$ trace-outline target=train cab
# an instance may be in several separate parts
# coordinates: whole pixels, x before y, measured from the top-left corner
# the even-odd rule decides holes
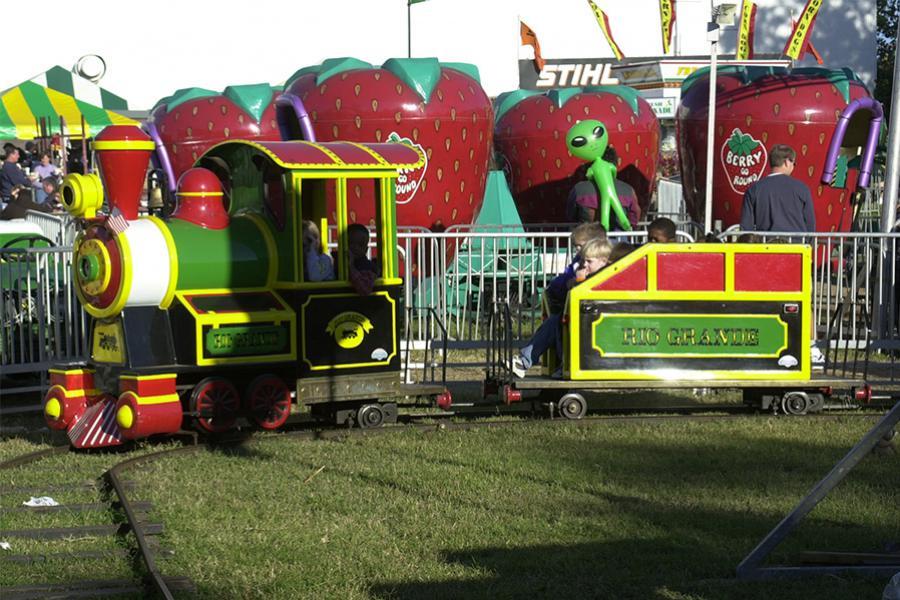
[[[399,393],[399,311],[403,286],[398,274],[395,199],[395,182],[399,169],[417,168],[426,160],[416,148],[398,144],[381,144],[235,141],[221,144],[208,151],[197,164],[217,174],[229,199],[229,213],[254,212],[270,232],[270,242],[277,260],[268,285],[297,312],[296,369],[298,402],[307,406],[326,403],[334,399],[374,398]]]

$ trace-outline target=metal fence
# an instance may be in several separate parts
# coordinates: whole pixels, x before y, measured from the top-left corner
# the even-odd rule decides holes
[[[0,394],[5,395],[45,388],[45,373],[52,364],[82,359],[85,355],[87,319],[75,296],[72,284],[72,254],[70,246],[44,249],[0,249]]]
[[[52,214],[31,210],[27,210],[25,220],[28,222],[35,223],[41,230],[44,236],[58,246],[69,246],[73,244],[77,231],[77,225],[78,221],[66,213],[62,214]]]
[[[521,342],[528,339],[540,323],[542,291],[556,274],[561,273],[573,258],[568,232],[531,230],[503,231],[496,227],[483,228],[469,227],[441,233],[406,232],[399,235],[408,306],[433,309],[445,324],[453,348],[485,347],[488,336],[487,326],[492,301],[507,303],[511,314],[514,338]],[[825,234],[766,233],[759,235],[755,241],[804,243],[812,246],[815,262],[813,288],[813,312],[818,339],[835,346],[838,342],[855,344],[859,349],[870,343],[879,349],[891,349],[898,339],[898,252],[900,248],[900,234],[855,233]],[[646,232],[610,233],[612,243],[624,241],[634,244],[645,242]],[[723,235],[726,241],[735,241],[742,233],[730,231]],[[693,241],[690,234],[679,231],[679,241]],[[427,342],[424,334],[418,341]]]

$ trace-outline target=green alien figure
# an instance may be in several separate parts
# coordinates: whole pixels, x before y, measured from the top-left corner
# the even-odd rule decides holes
[[[577,123],[569,130],[566,136],[566,144],[571,154],[586,161],[590,161],[591,165],[587,171],[587,178],[594,181],[599,193],[600,202],[599,213],[600,221],[605,229],[609,230],[610,220],[610,209],[614,212],[622,230],[631,231],[631,226],[626,214],[619,200],[615,187],[615,181],[617,173],[617,167],[602,158],[608,145],[608,133],[604,124],[596,120],[585,120]]]

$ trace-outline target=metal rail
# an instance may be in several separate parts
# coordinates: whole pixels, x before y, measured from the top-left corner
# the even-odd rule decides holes
[[[745,579],[764,579],[815,574],[832,574],[840,572],[851,572],[891,576],[900,569],[900,564],[889,565],[840,565],[795,567],[787,566],[761,567],[763,561],[799,524],[808,513],[837,486],[868,453],[872,451],[881,440],[887,438],[900,420],[900,403],[897,403],[833,468],[823,479],[819,481],[788,515],[745,557],[737,567],[737,577]]]
[[[137,542],[139,555],[147,570],[147,584],[151,585],[160,596],[169,600],[174,598],[170,588],[172,584],[180,588],[186,587],[183,578],[164,577],[157,568],[152,549],[146,536],[161,533],[163,525],[154,523],[144,524],[138,517],[147,510],[147,502],[131,502],[126,491],[131,486],[120,478],[122,472],[143,463],[176,453],[194,451],[202,446],[183,446],[125,460],[113,466],[104,475],[117,498],[114,502],[124,513],[128,528],[134,535]],[[101,525],[85,527],[30,530],[13,530],[2,532],[9,537],[29,537],[61,538],[79,534],[104,535],[119,535],[123,532],[119,525]],[[15,596],[31,597],[35,594],[62,594],[73,585],[107,587],[117,593],[133,592],[125,581],[103,581],[93,582],[84,581],[74,584],[52,584],[32,586],[21,586],[4,590]],[[0,469],[9,469],[32,463],[70,450],[69,446],[58,446],[22,455],[0,463]]]

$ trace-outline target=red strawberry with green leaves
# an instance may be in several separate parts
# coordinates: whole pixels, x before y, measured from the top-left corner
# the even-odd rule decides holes
[[[148,122],[155,126],[170,160],[176,180],[209,148],[222,141],[230,139],[280,140],[276,118],[274,100],[280,90],[267,84],[252,84],[227,87],[222,93],[200,88],[188,88],[179,90],[171,96],[161,99],[152,110]]]
[[[523,222],[564,222],[567,195],[577,181],[576,170],[585,162],[569,154],[565,141],[566,132],[579,120],[594,119],[603,122],[609,131],[609,143],[618,153],[618,177],[634,187],[643,210],[647,208],[655,181],[656,166],[659,158],[660,126],[652,108],[634,89],[623,86],[600,86],[543,92],[522,90],[501,94],[495,101],[495,142],[500,161],[509,176],[511,189]]]
[[[809,186],[815,208],[817,229],[824,232],[849,229],[851,224],[851,201],[858,174],[853,161],[838,180],[845,181],[844,186],[830,186],[821,182],[829,144],[842,111],[854,100],[869,97],[869,92],[854,74],[847,69],[795,68],[728,66],[718,68],[714,148],[720,160],[714,161],[713,184],[713,219],[722,221],[723,228],[740,222],[744,185],[735,185],[735,178],[749,178],[768,169],[755,163],[747,168],[747,175],[737,175],[735,169],[741,169],[739,156],[736,165],[728,163],[727,156],[756,142],[767,151],[775,144],[787,144],[798,154],[792,176]],[[704,221],[709,78],[707,68],[690,75],[682,84],[682,95],[676,123],[684,198],[694,220]],[[854,155],[865,141],[871,117],[866,111],[858,111],[851,119],[843,145],[849,155]],[[732,148],[735,129],[751,140]]]
[[[491,148],[493,115],[489,98],[480,85],[477,68],[469,64],[440,62],[435,58],[387,60],[380,68],[354,58],[334,58],[316,66],[300,69],[289,79],[284,91],[300,98],[310,117],[317,141],[385,142],[406,139],[424,150],[428,161],[421,173],[403,173],[398,184],[397,220],[400,226],[421,226],[435,229],[461,223],[471,223],[483,200]],[[362,190],[359,200],[350,207],[351,220],[368,224],[374,218],[373,205]]]
[[[728,182],[732,189],[743,196],[744,192],[754,183],[762,178],[767,166],[767,152],[765,146],[758,140],[754,139],[751,135],[744,133],[736,127],[721,150],[721,158]]]

